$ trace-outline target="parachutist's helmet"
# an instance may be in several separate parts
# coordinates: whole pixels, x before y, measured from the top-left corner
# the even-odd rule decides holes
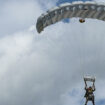
[[[92,89],[91,85],[88,89]]]

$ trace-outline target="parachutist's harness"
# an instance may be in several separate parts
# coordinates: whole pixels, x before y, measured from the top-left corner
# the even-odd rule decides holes
[[[94,100],[94,96],[93,92],[95,91],[95,87],[94,82],[95,82],[95,78],[85,77],[84,80],[85,84],[85,88],[86,92],[84,97],[86,98],[86,102],[85,105],[87,105],[88,100],[89,101],[92,101],[93,105],[95,105]],[[93,82],[93,86],[87,87],[87,81]]]
[[[87,87],[85,88],[86,92],[84,97],[88,98],[88,100],[92,100],[94,98],[94,94],[92,93],[96,90],[92,88],[94,87],[89,87],[88,89]]]

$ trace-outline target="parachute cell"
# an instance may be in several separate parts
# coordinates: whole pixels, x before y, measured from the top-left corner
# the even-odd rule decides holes
[[[77,17],[85,19],[86,18],[90,18],[97,19],[105,21],[105,4],[102,4],[94,2],[84,2],[80,1],[82,2],[77,1],[79,2],[65,3],[60,5],[60,6],[53,8],[49,10],[45,13],[40,16],[37,21],[36,27],[39,34],[42,30],[43,31],[44,28],[61,20],[67,18]]]

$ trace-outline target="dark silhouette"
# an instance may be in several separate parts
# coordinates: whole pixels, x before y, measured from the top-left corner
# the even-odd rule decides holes
[[[95,105],[95,100],[93,91],[94,93],[95,89],[95,86],[93,81],[93,86],[87,87],[87,84],[85,80],[85,88],[86,92],[84,98],[85,96],[86,100],[85,105],[87,105],[88,101],[92,101],[93,105]]]

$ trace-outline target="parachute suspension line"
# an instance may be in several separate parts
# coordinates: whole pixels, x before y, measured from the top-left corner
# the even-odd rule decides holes
[[[100,48],[101,51],[99,52],[103,52],[100,57],[101,59],[104,53],[105,55],[105,35],[103,35],[101,42],[101,50]]]
[[[80,42],[81,44],[80,51],[81,49],[80,53],[81,51],[80,55],[80,59],[81,65],[80,64],[83,75],[87,72],[85,71],[86,57],[86,37],[84,31],[85,30],[84,27],[84,25],[81,29],[83,30],[79,30],[82,32],[81,37],[82,35]]]
[[[77,41],[78,43],[77,42],[78,52],[79,52],[79,69],[80,69],[80,71],[83,71],[82,46],[81,45],[82,38],[80,38],[80,39],[77,37]],[[79,36],[79,35],[78,35]],[[79,40],[78,39],[79,39]]]
[[[87,64],[88,62],[87,62],[87,58],[89,58],[87,57],[87,50],[88,48],[87,48],[87,36],[85,35],[85,32],[84,32],[84,73],[87,73]],[[85,27],[84,27],[85,28]],[[84,30],[85,30],[85,29]]]
[[[78,44],[79,46],[79,50],[78,48],[80,57],[79,60],[80,58],[80,68],[82,72],[83,70],[83,66],[82,53],[82,48],[81,47],[83,46],[79,45],[82,43]],[[81,42],[81,41],[80,40],[80,42]]]
[[[102,56],[103,56],[103,54],[105,54],[105,50],[104,50],[105,48],[104,46],[105,45],[104,42],[105,42],[105,35],[102,36],[102,35],[98,35],[98,37],[96,37],[97,39],[96,38],[97,42],[96,43],[97,43],[97,47],[96,47],[97,48],[95,52],[96,52],[96,55],[98,58],[97,59],[99,66],[100,67],[101,65],[100,65],[103,61],[102,61],[103,59],[102,59],[103,57]],[[97,68],[100,69],[100,68]],[[102,62],[100,63],[100,62]],[[100,37],[101,36],[101,37]]]
[[[83,50],[83,43],[82,45],[83,40],[82,37],[80,43],[80,49],[79,47],[80,51],[80,68],[83,73],[84,71],[84,63]]]

